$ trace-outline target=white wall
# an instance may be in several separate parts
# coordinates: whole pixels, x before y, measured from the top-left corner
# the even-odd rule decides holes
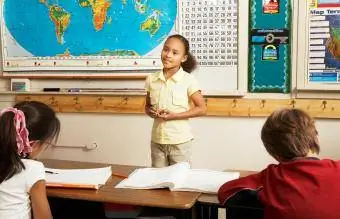
[[[152,120],[143,115],[87,114],[61,114],[60,118],[62,122],[62,131],[59,145],[86,144],[95,141],[99,146],[97,150],[87,152],[77,149],[72,149],[62,148],[51,150],[45,153],[44,157],[72,160],[90,161],[138,165],[150,165],[150,152],[149,145]],[[275,161],[266,153],[260,139],[260,131],[265,118],[244,118],[210,117],[204,117],[190,120],[196,137],[193,152],[192,165],[196,168],[208,168],[220,170],[227,169],[241,169],[260,170],[270,163]],[[321,145],[322,149],[321,156],[340,159],[340,133],[339,129],[340,125],[340,120],[317,120],[317,125],[319,132]]]
[[[121,115],[87,114],[61,114],[60,118],[62,122],[62,132],[59,144],[63,145],[67,144],[72,145],[91,143],[93,141],[97,142],[99,146],[97,150],[85,152],[78,149],[73,149],[61,148],[52,150],[45,154],[45,157],[50,157],[64,159],[84,160],[124,164],[145,165],[150,165],[150,133],[152,120],[146,116],[142,115]],[[257,168],[261,168],[271,160],[266,154],[258,136],[263,119],[253,119],[250,123],[248,119],[227,118],[211,117],[192,119],[191,123],[196,137],[193,153],[193,166],[216,169],[235,168]],[[259,155],[258,162],[254,155]]]
[[[83,151],[79,149],[72,149],[62,148],[51,150],[46,153],[43,157],[73,160],[104,162],[121,164],[144,165],[150,165],[150,152],[149,145],[152,120],[146,116],[142,115],[93,114],[59,114],[62,124],[62,130],[59,145],[77,145],[90,143],[94,141],[98,143],[99,147],[93,151]],[[222,170],[227,168],[238,169],[242,169],[259,170],[275,160],[268,156],[261,142],[260,135],[260,131],[265,118],[250,118],[204,117],[190,120],[195,136],[195,145],[193,151],[192,165],[196,168],[208,168]],[[340,120],[317,120],[317,125],[319,132],[321,145],[322,149],[321,156],[340,159]]]

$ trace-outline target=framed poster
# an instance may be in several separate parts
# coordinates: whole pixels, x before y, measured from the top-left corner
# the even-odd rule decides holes
[[[309,84],[340,84],[340,8],[340,0],[319,0],[314,4],[310,4],[308,27],[308,70],[308,77],[307,79]]]

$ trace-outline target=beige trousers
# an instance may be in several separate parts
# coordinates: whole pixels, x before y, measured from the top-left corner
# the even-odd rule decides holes
[[[151,149],[152,167],[163,167],[172,165],[181,162],[188,162],[190,163],[192,153],[191,151],[193,139],[189,141],[184,143],[178,144],[160,144],[152,142],[151,143]]]

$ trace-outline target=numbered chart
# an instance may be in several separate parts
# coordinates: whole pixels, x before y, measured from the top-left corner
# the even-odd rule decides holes
[[[238,11],[237,0],[198,0],[194,1],[190,0],[183,0],[181,3],[181,9],[180,24],[181,32],[189,41],[191,45],[191,50],[201,66],[237,66],[238,47],[237,44],[238,39],[237,35],[238,23],[237,19]]]

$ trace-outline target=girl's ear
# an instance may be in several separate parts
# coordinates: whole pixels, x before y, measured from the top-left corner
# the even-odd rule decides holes
[[[32,145],[32,151],[29,155],[29,158],[32,159],[36,159],[39,155],[44,149],[45,146],[39,141],[35,141]]]
[[[181,61],[182,63],[186,61],[187,61],[188,57],[188,55],[185,55],[182,59]]]

